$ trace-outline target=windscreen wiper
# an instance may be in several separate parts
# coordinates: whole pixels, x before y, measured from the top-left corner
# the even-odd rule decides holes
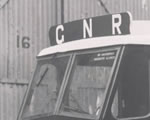
[[[45,72],[41,75],[39,80],[38,80],[36,85],[39,86],[46,73],[47,73],[49,68],[48,67],[43,71]]]

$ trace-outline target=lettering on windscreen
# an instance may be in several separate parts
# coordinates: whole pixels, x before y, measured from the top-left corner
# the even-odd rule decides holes
[[[98,52],[97,57],[94,58],[94,61],[109,60],[114,60],[115,58],[115,52],[110,52],[106,53],[99,53]]]
[[[115,60],[116,55],[116,51],[109,51],[107,52],[103,52],[95,53],[92,57],[91,55],[90,62],[90,63],[94,65],[95,64],[96,64],[104,66],[111,66],[112,65],[114,60]]]

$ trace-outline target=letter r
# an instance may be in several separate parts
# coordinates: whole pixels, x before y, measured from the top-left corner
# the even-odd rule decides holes
[[[119,14],[114,14],[116,15],[112,15],[112,34],[115,35],[117,33],[114,31],[117,31],[118,34],[121,34],[120,25],[121,27],[122,18],[121,20],[121,15]],[[116,21],[117,19],[117,23]],[[115,30],[115,29],[116,29],[117,30]]]

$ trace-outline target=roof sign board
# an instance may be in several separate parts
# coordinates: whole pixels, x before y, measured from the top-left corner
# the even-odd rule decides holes
[[[76,40],[89,38],[94,37],[105,36],[122,35],[130,34],[130,29],[131,17],[130,13],[126,12],[125,13],[115,14],[101,16],[90,18],[79,20],[55,26],[51,27],[49,34],[50,38],[51,45],[53,45],[62,44],[62,43],[71,41]]]

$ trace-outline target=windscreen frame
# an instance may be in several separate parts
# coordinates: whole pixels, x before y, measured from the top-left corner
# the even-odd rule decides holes
[[[69,57],[68,64],[67,64],[65,73],[62,81],[62,84],[60,88],[61,90],[64,83],[64,81],[66,77],[68,70],[68,69],[70,65],[70,63],[72,59],[72,53],[67,53],[65,54],[56,54],[47,56],[40,58],[37,59],[37,63],[36,66],[35,71],[30,82],[29,81],[29,85],[27,89],[25,94],[24,99],[20,108],[19,114],[17,118],[17,120],[28,120],[37,118],[42,117],[46,116],[45,117],[50,115],[51,114],[46,114],[42,115],[42,114],[40,115],[30,116],[23,118],[23,113],[26,107],[27,101],[28,103],[28,98],[30,95],[31,90],[33,85],[34,80],[34,76],[35,77],[37,73],[40,68],[41,64],[43,64],[45,60],[52,59],[56,57],[62,57],[66,56],[66,57],[68,56]],[[59,93],[57,101],[59,101],[59,97],[61,92],[60,90]],[[55,114],[56,109],[55,109],[54,108],[54,113],[52,114]],[[56,108],[56,105],[55,107]]]
[[[113,76],[114,72],[116,68],[115,66],[117,65],[117,62],[120,57],[119,58],[120,53],[122,50],[122,46],[118,45],[120,46],[112,46],[100,48],[96,48],[87,50],[81,50],[74,52],[73,58],[72,62],[73,61],[70,67],[70,68],[69,72],[71,73],[72,68],[73,70],[73,64],[76,57],[78,55],[89,53],[92,53],[97,51],[101,51],[101,52],[105,51],[105,52],[107,51],[116,50],[116,57],[113,64],[110,77],[108,81],[105,93],[105,98],[104,101],[108,101],[109,100],[105,100],[107,95],[106,94],[108,91],[109,93],[109,89],[108,87],[110,83]],[[64,89],[62,94],[63,94],[60,101],[61,101],[57,107],[57,111],[56,115],[59,115],[71,117],[81,118],[88,119],[99,119],[101,113],[102,114],[102,112],[104,112],[104,110],[100,110],[103,111],[97,115],[99,116],[95,117],[91,117],[88,115],[79,115],[79,116],[67,114],[68,115],[64,115],[60,113],[61,104],[63,99],[64,93],[65,95],[65,90],[67,87],[67,85],[69,81],[69,77],[68,75],[66,82],[64,84]],[[104,109],[105,105],[103,103],[102,108],[103,109]]]

